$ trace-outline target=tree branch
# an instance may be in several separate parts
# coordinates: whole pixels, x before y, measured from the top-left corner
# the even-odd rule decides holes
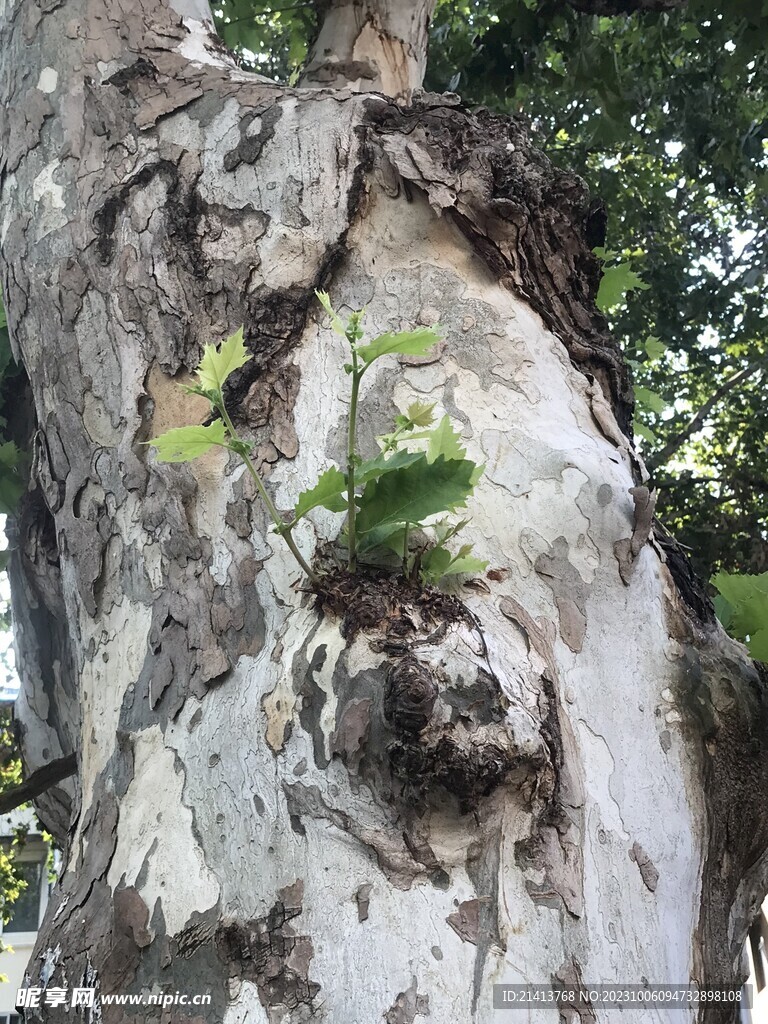
[[[77,754],[72,753],[42,766],[36,770],[22,783],[0,794],[0,814],[8,813],[23,804],[33,799],[76,772],[77,768]]]
[[[661,449],[648,461],[648,468],[654,470],[665,464],[683,445],[686,441],[702,427],[708,415],[721,399],[734,390],[747,379],[752,376],[765,365],[768,357],[761,358],[734,374],[729,378],[718,388],[714,392],[682,429]]]

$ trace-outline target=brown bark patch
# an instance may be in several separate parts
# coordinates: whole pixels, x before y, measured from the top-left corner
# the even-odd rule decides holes
[[[385,1014],[384,1019],[387,1024],[412,1024],[417,1016],[430,1016],[428,996],[419,994],[417,990],[417,980],[415,975],[408,989],[398,994],[393,1004]]]
[[[277,900],[266,916],[245,921],[223,921],[216,932],[216,943],[219,955],[224,962],[231,978],[247,980],[256,984],[262,1005],[277,1013],[270,1015],[270,1021],[280,1021],[302,1004],[314,1011],[317,1005],[315,999],[322,986],[309,978],[309,967],[315,952],[310,936],[296,934],[290,923],[302,913],[303,882],[298,880],[291,885],[279,890]]]

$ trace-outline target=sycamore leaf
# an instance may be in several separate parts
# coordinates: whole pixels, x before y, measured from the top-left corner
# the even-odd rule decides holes
[[[626,262],[603,268],[603,273],[596,298],[596,304],[601,311],[605,312],[617,306],[623,302],[627,293],[633,290],[647,290],[649,287],[636,272],[631,269],[631,262]]]
[[[649,409],[656,413],[661,413],[667,408],[667,404],[663,397],[656,392],[641,386],[634,386],[635,396],[638,407],[642,409]]]
[[[325,310],[331,318],[333,330],[344,337],[346,333],[345,325],[331,305],[330,297],[327,292],[320,290],[315,290],[315,294],[318,299]]]
[[[729,631],[731,627],[731,622],[733,615],[733,609],[729,602],[724,598],[722,594],[717,594],[714,598],[713,603],[716,616],[726,631]]]
[[[347,502],[344,496],[347,486],[346,476],[336,467],[331,467],[322,473],[314,487],[303,492],[299,496],[294,512],[294,520],[299,520],[311,510],[318,507],[323,507],[334,512],[344,511],[347,507]]]
[[[405,528],[403,523],[393,522],[384,525],[375,527],[371,530],[359,536],[358,549],[360,553],[367,553],[376,548],[384,547],[393,551],[397,554],[402,554]]]
[[[157,448],[157,461],[162,462],[183,462],[192,460],[204,454],[214,445],[226,447],[228,439],[224,422],[219,419],[207,426],[189,426],[172,429],[146,443]]]
[[[425,458],[424,452],[411,452],[401,449],[388,457],[383,452],[373,459],[362,461],[355,474],[356,483],[362,485],[383,475],[402,468]]]
[[[9,469],[14,469],[18,467],[22,458],[22,454],[13,441],[8,441],[0,445],[0,466]]]
[[[650,444],[657,444],[658,439],[654,432],[646,425],[636,418],[635,417],[633,424],[634,433]]]
[[[397,555],[402,557],[406,540],[406,527],[398,525],[397,529],[387,534],[385,538],[380,542],[383,547],[387,548]],[[409,537],[411,536],[409,528]]]
[[[197,369],[197,376],[200,386],[206,391],[212,391],[220,393],[223,385],[231,373],[242,366],[252,358],[245,347],[243,341],[243,328],[241,327],[218,346],[212,344],[205,346],[202,359]]]
[[[453,556],[447,548],[441,545],[437,545],[424,553],[421,562],[421,571],[422,579],[426,582],[437,582],[447,571],[453,558]]]
[[[419,356],[427,354],[441,339],[442,335],[437,333],[439,328],[420,327],[415,330],[384,334],[374,339],[369,343],[358,348],[357,354],[367,366],[382,355],[393,353],[415,355]]]
[[[424,553],[421,569],[423,579],[427,582],[437,582],[445,576],[479,572],[485,571],[489,563],[472,555],[473,544],[462,545],[456,556],[441,544]]]
[[[437,545],[444,545],[447,541],[460,532],[463,528],[469,524],[470,519],[462,519],[455,523],[451,523],[448,519],[436,521],[432,526],[437,540]]]
[[[466,456],[466,450],[460,446],[460,435],[453,427],[447,414],[441,420],[435,429],[430,433],[427,454],[428,463],[433,463],[440,455],[449,460],[462,459]]]
[[[358,530],[363,533],[377,526],[395,522],[418,524],[430,516],[452,510],[458,506],[464,505],[472,490],[471,478],[476,466],[471,460],[448,460],[441,456],[430,464],[424,458],[368,482],[360,499],[357,520]]]
[[[658,337],[652,336],[648,336],[644,344],[645,351],[650,360],[655,360],[660,358],[666,350],[666,346]]]
[[[429,427],[434,421],[434,416],[433,412],[436,403],[424,403],[417,400],[412,403],[408,408],[406,412],[407,419],[414,427]]]
[[[768,626],[758,630],[749,637],[748,646],[751,656],[757,660],[768,663]]]

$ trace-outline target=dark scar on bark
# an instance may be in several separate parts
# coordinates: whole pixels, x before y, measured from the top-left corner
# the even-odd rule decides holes
[[[303,912],[303,882],[300,880],[278,891],[278,897],[268,914],[263,917],[245,920],[223,920],[216,931],[215,941],[219,957],[224,963],[230,978],[250,981],[256,985],[262,1006],[277,1011],[286,1016],[302,1005],[311,1011],[317,1010],[316,998],[322,986],[309,977],[310,963],[314,955],[314,948],[310,937],[296,933],[291,923]],[[279,1019],[270,1014],[270,1021]]]
[[[371,649],[387,655],[386,662],[355,696],[338,691],[337,731],[332,754],[340,756],[353,776],[361,776],[377,792],[389,791],[398,805],[424,808],[435,788],[453,796],[462,814],[475,810],[480,800],[507,781],[519,788],[526,798],[532,798],[548,759],[546,746],[521,746],[506,715],[510,705],[490,665],[480,623],[461,601],[434,588],[381,572],[353,576],[343,571],[325,576],[316,590],[318,604],[324,612],[341,618],[341,632],[349,644],[361,631],[366,633]],[[461,625],[478,638],[488,668],[478,665],[473,679],[449,678],[440,668],[429,664],[421,652],[442,641],[451,627]],[[326,767],[325,755],[318,760],[315,743],[318,767]]]

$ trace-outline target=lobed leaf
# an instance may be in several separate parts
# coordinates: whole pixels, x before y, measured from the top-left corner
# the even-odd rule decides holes
[[[331,318],[333,330],[344,337],[346,333],[345,325],[332,306],[328,293],[324,291],[315,289],[315,294],[326,312]]]
[[[721,622],[735,637],[746,641],[752,656],[761,660],[768,660],[768,572],[756,575],[721,572],[713,576],[712,583],[719,590],[720,597],[716,599],[716,609]]]
[[[403,448],[388,456],[383,451],[376,458],[361,462],[355,474],[356,482],[362,486],[368,482],[377,479],[383,475],[405,467],[426,458],[424,452],[409,452]]]
[[[426,582],[436,583],[445,576],[467,573],[482,572],[487,568],[488,562],[477,558],[471,554],[473,548],[471,544],[463,545],[455,555],[440,543],[425,553],[422,559],[421,569],[422,577]]]
[[[427,451],[427,461],[433,463],[440,455],[449,460],[463,459],[466,455],[466,450],[460,445],[460,435],[452,426],[449,418],[446,414],[429,436],[429,443]]]
[[[649,287],[636,272],[631,269],[631,262],[623,262],[604,268],[595,302],[603,313],[624,302],[627,292],[634,290],[647,290]]]
[[[203,356],[197,370],[197,376],[200,386],[206,391],[221,393],[223,385],[232,372],[241,367],[252,358],[245,347],[243,339],[243,326],[218,346],[211,344],[205,346]]]
[[[146,443],[156,447],[158,461],[175,463],[189,461],[203,455],[214,445],[228,447],[228,437],[224,423],[219,418],[207,426],[194,425],[172,429]]]
[[[362,534],[376,527],[396,522],[418,524],[429,517],[464,505],[472,490],[472,476],[477,467],[471,460],[449,460],[440,455],[431,465],[424,457],[368,482],[360,499],[357,520],[358,529]]]
[[[636,385],[634,389],[637,405],[642,409],[649,409],[656,413],[661,413],[667,408],[667,404],[663,397],[656,392],[644,387]]]
[[[644,344],[645,352],[651,361],[658,359],[665,353],[667,347],[658,337],[652,336],[648,336]]]
[[[346,476],[336,467],[331,467],[323,472],[314,487],[300,493],[294,512],[294,520],[299,520],[311,510],[318,507],[323,507],[333,512],[340,512],[347,509],[348,504],[344,494],[347,488]]]
[[[409,423],[416,427],[429,427],[434,421],[434,415],[433,411],[436,403],[424,403],[417,400],[410,405],[406,411],[406,416]]]
[[[356,352],[367,366],[381,356],[393,353],[415,355],[419,356],[427,354],[443,337],[437,333],[438,328],[419,327],[415,330],[392,333],[386,333],[374,339],[369,343],[358,348]]]

